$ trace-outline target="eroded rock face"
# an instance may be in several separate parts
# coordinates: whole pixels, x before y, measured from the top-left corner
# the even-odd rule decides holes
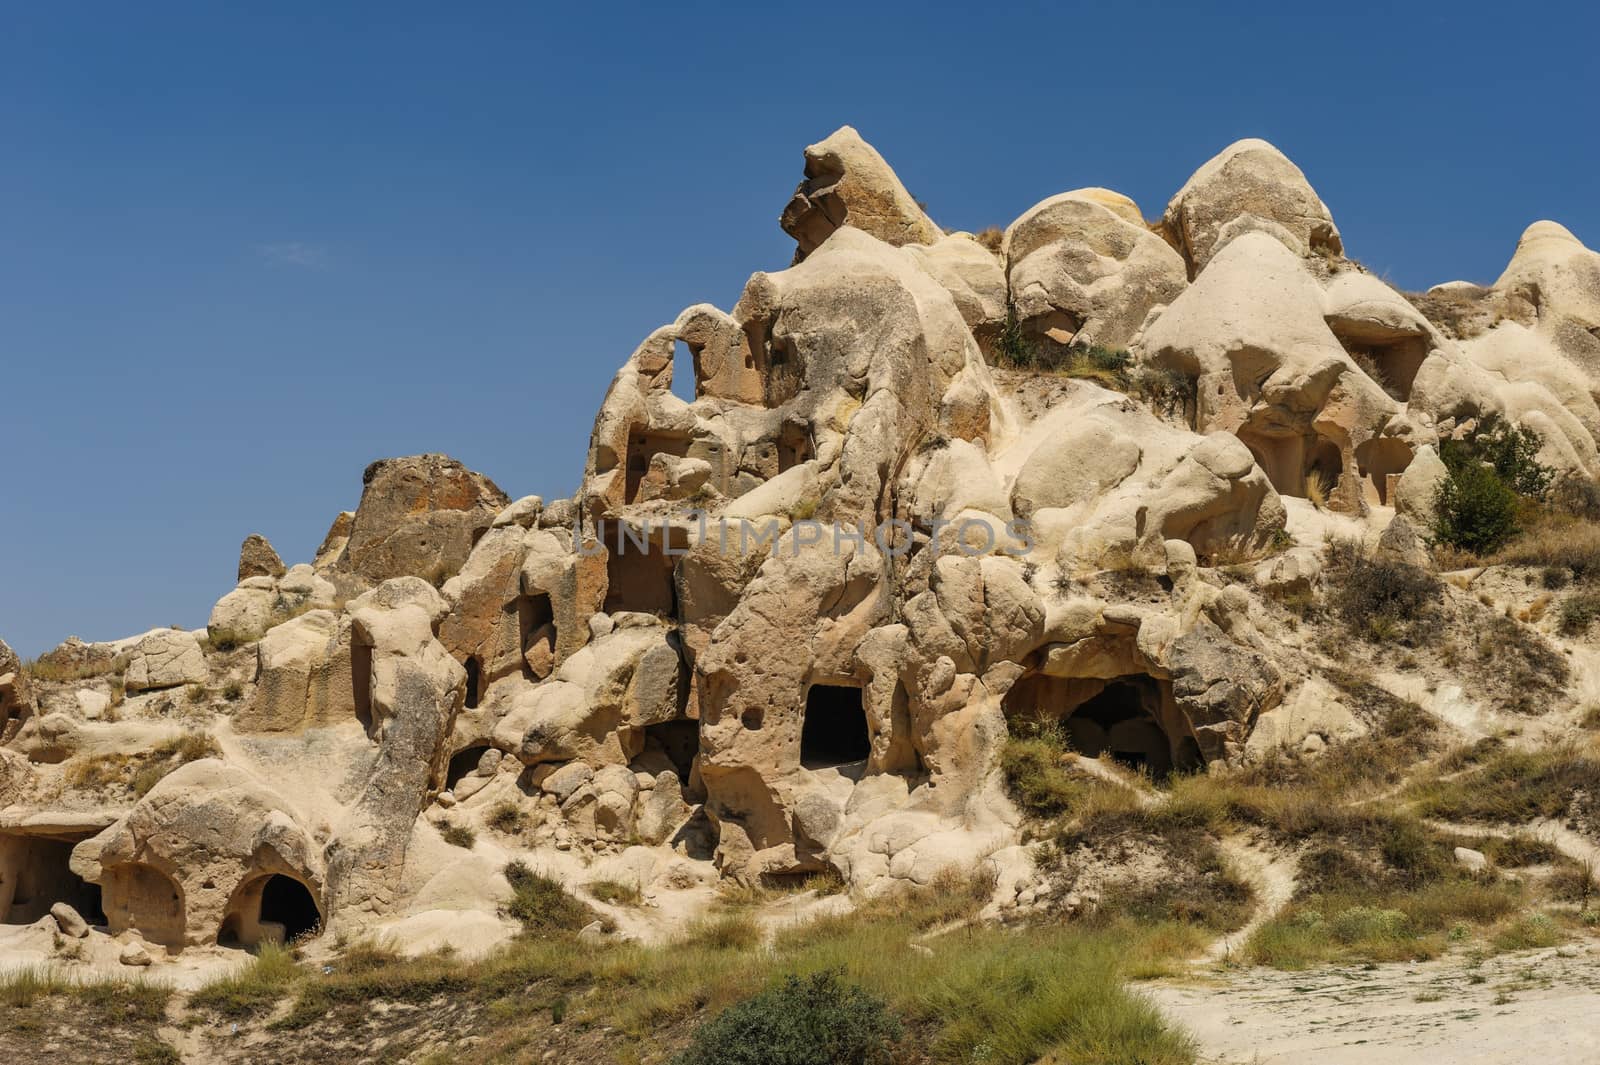
[[[805,177],[781,216],[782,228],[797,240],[797,261],[808,256],[841,226],[849,225],[892,245],[934,244],[943,234],[879,154],[852,127],[844,126],[822,141],[805,148]]]
[[[1268,223],[1290,238],[1293,249],[1302,255],[1320,252],[1335,255],[1343,254],[1343,246],[1332,216],[1298,167],[1273,146],[1261,139],[1239,140],[1203,165],[1169,202],[1162,221],[1169,238],[1189,263],[1191,276],[1199,275],[1223,244],[1228,226],[1248,217]]]
[[[490,479],[441,454],[375,461],[364,473],[362,499],[351,521],[348,539],[334,566],[375,583],[408,574],[439,584],[464,564],[476,537],[510,501]]]
[[[283,576],[286,570],[282,561],[268,540],[263,536],[253,533],[248,536],[241,545],[237,577],[240,582],[253,577],[262,577],[275,579]]]
[[[1334,742],[1365,727],[1280,619],[1326,583],[1320,537],[1346,532],[1386,558],[1422,566],[1448,438],[1491,415],[1533,429],[1561,477],[1600,474],[1596,256],[1558,225],[1531,226],[1500,282],[1406,297],[1344,258],[1333,218],[1299,170],[1264,141],[1234,144],[1190,178],[1153,231],[1128,197],[1096,187],[1045,198],[993,239],[941,233],[879,155],[848,126],[806,151],[806,175],[782,222],[800,247],[792,268],[752,275],[729,310],[698,302],[646,336],[617,372],[595,418],[580,486],[570,499],[508,498],[488,479],[439,454],[385,460],[368,467],[359,508],[339,515],[312,563],[287,567],[259,536],[242,547],[238,584],[215,604],[206,635],[165,629],[102,645],[70,641],[43,658],[37,682],[0,643],[0,830],[75,841],[70,871],[103,889],[108,923],[157,944],[250,943],[316,928],[500,926],[505,857],[613,864],[643,885],[656,873],[672,887],[833,869],[866,891],[986,860],[1012,874],[1027,862],[998,763],[1008,736],[1043,723],[1061,728],[1076,749],[1159,776]],[[1086,377],[989,365],[1018,335],[1067,359],[1094,345],[1105,365]],[[119,758],[147,792],[86,784]],[[674,346],[692,352],[692,400],[673,393]]]
[[[1003,250],[1009,265],[1009,292],[1020,325],[1036,343],[1092,345],[1113,349],[1127,348],[1153,310],[1169,305],[1184,289],[1187,277],[1183,259],[1165,242],[1145,227],[1133,202],[1105,190],[1091,189],[1062,193],[1031,208],[1007,230]],[[1112,208],[1121,200],[1129,205],[1122,214]]]

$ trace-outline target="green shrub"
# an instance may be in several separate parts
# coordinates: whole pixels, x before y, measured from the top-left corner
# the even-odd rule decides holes
[[[1475,460],[1451,465],[1437,492],[1433,539],[1436,543],[1463,550],[1481,553],[1493,551],[1508,540],[1517,530],[1518,497],[1515,491],[1490,467]]]
[[[445,842],[453,846],[459,847],[470,850],[475,844],[475,834],[471,828],[451,822],[441,822],[440,827],[440,833]]]
[[[1543,443],[1536,433],[1524,426],[1510,426],[1497,417],[1490,416],[1485,418],[1474,432],[1462,441],[1448,440],[1444,442],[1441,456],[1447,466],[1485,464],[1492,468],[1498,477],[1517,494],[1530,499],[1544,499],[1549,492],[1555,472],[1540,463],[1537,457]]]
[[[1567,596],[1561,604],[1559,616],[1559,627],[1562,634],[1571,636],[1586,632],[1600,615],[1600,593],[1584,591]]]
[[[533,870],[521,861],[512,861],[503,871],[514,893],[506,908],[508,915],[522,923],[525,929],[535,932],[573,931],[583,928],[595,918],[594,912],[566,892],[558,881]]]
[[[880,1000],[856,985],[844,983],[835,971],[824,971],[805,978],[789,975],[782,984],[728,1008],[696,1030],[691,1046],[674,1059],[675,1065],[888,1065],[892,1058],[892,1048],[903,1036],[903,1027]]]
[[[1432,619],[1435,605],[1442,597],[1442,584],[1432,573],[1406,563],[1371,558],[1353,541],[1335,541],[1327,548],[1332,606],[1349,628],[1368,638],[1380,641],[1410,636],[1419,624]]]
[[[525,811],[515,803],[509,800],[505,800],[496,804],[488,815],[486,823],[494,830],[509,834],[520,832],[527,825],[528,817]]]
[[[1026,811],[1045,817],[1051,817],[1065,812],[1080,795],[1082,788],[1061,762],[1068,749],[1064,736],[1057,725],[1035,728],[1032,735],[1009,738],[1002,751],[1001,768],[1013,800]]]

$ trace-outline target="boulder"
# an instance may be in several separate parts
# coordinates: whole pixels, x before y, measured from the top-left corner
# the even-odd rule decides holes
[[[883,157],[850,126],[844,126],[823,140],[805,148],[805,177],[781,215],[780,226],[797,241],[797,262],[810,254],[836,230],[846,224],[892,245],[935,244],[944,234],[902,184]]]
[[[283,576],[286,570],[283,562],[268,540],[263,535],[252,533],[242,542],[238,563],[237,580],[241,582],[251,577],[262,577],[277,578]]]
[[[90,931],[90,926],[74,907],[64,902],[56,902],[50,908],[50,915],[54,919],[62,934],[72,938],[81,939],[87,937]]]
[[[1107,206],[1098,194],[1106,190],[1078,190],[1049,198],[1027,211],[1007,229],[1003,247],[1008,269],[1009,290],[1020,327],[1032,343],[1062,347],[1073,344],[1125,350],[1154,310],[1170,304],[1185,288],[1187,277],[1184,261],[1171,247],[1141,224]]]
[[[1344,249],[1331,215],[1300,169],[1264,139],[1245,139],[1232,144],[1197,170],[1168,203],[1162,223],[1169,239],[1188,261],[1191,278],[1201,272],[1219,249],[1220,232],[1227,223],[1249,213],[1288,230],[1306,251],[1342,255]]]
[[[129,691],[151,690],[205,682],[209,675],[203,651],[194,634],[183,630],[154,630],[143,637],[132,647],[124,682]]]
[[[1427,531],[1432,529],[1436,520],[1436,504],[1439,490],[1448,476],[1448,470],[1433,446],[1425,445],[1417,450],[1410,464],[1400,476],[1393,501],[1397,514],[1405,517],[1417,528]]]
[[[511,501],[493,482],[445,455],[427,454],[373,462],[364,473],[362,498],[352,520],[349,537],[336,563],[337,568],[375,583],[403,575],[418,576],[437,584],[460,570],[478,536]]]

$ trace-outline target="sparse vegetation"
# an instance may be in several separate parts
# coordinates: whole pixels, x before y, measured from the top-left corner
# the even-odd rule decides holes
[[[476,835],[470,827],[448,821],[440,822],[439,829],[443,840],[450,845],[470,850],[476,843]]]
[[[1369,639],[1382,641],[1393,640],[1414,644],[1432,633],[1437,621],[1437,607],[1444,587],[1432,573],[1406,563],[1376,559],[1368,555],[1353,541],[1338,540],[1330,543],[1327,550],[1329,581],[1334,609],[1351,630]]]
[[[566,892],[559,882],[533,870],[522,861],[513,861],[502,870],[513,891],[513,896],[506,909],[507,914],[522,923],[526,930],[533,933],[548,933],[581,929],[596,918],[593,911]]]
[[[70,786],[93,789],[122,787],[141,798],[171,772],[190,762],[219,755],[221,750],[208,732],[191,732],[169,740],[145,752],[84,755],[72,759],[66,767],[66,779]]]
[[[1039,816],[1052,817],[1065,812],[1082,796],[1082,781],[1062,764],[1067,751],[1065,736],[1057,726],[1044,725],[1028,730],[1028,735],[1009,737],[1002,752],[1001,767],[1013,800],[1026,810]]]
[[[486,819],[487,825],[493,830],[508,834],[520,833],[528,824],[528,814],[517,804],[509,800],[502,800],[491,809]]]
[[[232,1018],[252,1016],[268,1012],[295,984],[303,974],[289,949],[267,941],[259,946],[254,958],[233,974],[206,984],[190,996],[189,1006]]]
[[[611,880],[599,880],[588,883],[585,887],[592,898],[604,903],[621,906],[639,906],[643,900],[643,894],[638,885]]]
[[[892,1047],[902,1039],[905,1030],[899,1020],[889,1012],[883,1000],[842,979],[842,970],[826,970],[803,978],[789,973],[780,984],[730,1007],[698,1029],[689,1048],[674,1059],[675,1065],[876,1065],[892,1061]]]

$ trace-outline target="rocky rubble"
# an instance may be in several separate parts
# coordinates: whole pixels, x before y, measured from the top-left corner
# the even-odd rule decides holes
[[[1240,141],[1200,168],[1152,224],[1129,198],[1102,188],[1067,191],[1029,208],[990,245],[938,227],[873,148],[848,126],[805,151],[805,177],[781,217],[797,246],[792,267],[753,274],[728,310],[696,303],[650,334],[622,364],[600,405],[575,497],[509,499],[491,480],[440,454],[381,460],[366,469],[358,508],[339,515],[313,561],[286,567],[266,539],[252,534],[204,632],[160,629],[108,645],[69,641],[29,669],[0,643],[0,921],[54,923],[65,935],[138,935],[138,953],[368,927],[458,927],[502,936],[505,860],[611,863],[646,885],[836,873],[863,892],[989,859],[1001,870],[1002,900],[1029,892],[1019,813],[1000,783],[999,751],[1019,725],[1060,723],[1077,749],[1164,776],[1360,731],[1357,719],[1278,629],[1272,602],[1320,581],[1320,535],[1334,529],[1415,562],[1442,474],[1440,443],[1490,415],[1535,431],[1544,461],[1564,477],[1599,475],[1600,258],[1554,222],[1531,225],[1496,285],[1407,298],[1347,258],[1331,213],[1298,168],[1264,141]],[[1164,408],[1093,382],[997,366],[1004,330],[1044,349],[1126,349],[1131,364],[1183,383],[1181,402]],[[693,353],[693,401],[672,392],[676,343]]]

